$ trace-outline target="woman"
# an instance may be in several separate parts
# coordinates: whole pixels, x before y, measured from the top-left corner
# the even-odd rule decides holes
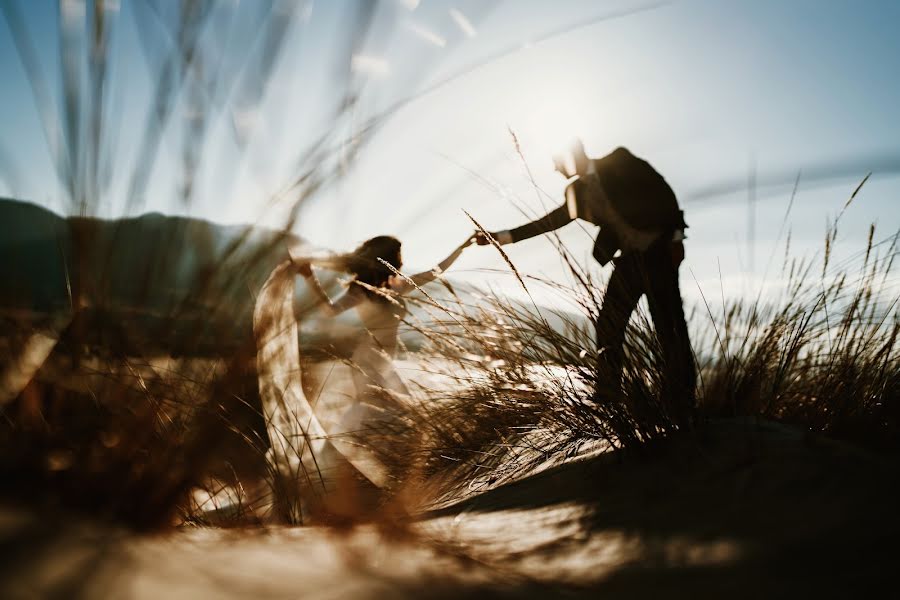
[[[474,235],[468,238],[433,269],[408,277],[398,275],[402,265],[401,242],[392,236],[377,236],[366,241],[350,254],[323,260],[315,260],[316,264],[354,275],[345,293],[333,301],[323,289],[316,275],[311,260],[295,260],[297,271],[306,278],[312,290],[330,316],[335,316],[351,308],[356,309],[366,331],[365,338],[356,346],[352,358],[355,367],[353,377],[357,392],[356,410],[348,411],[358,417],[346,419],[345,423],[358,425],[364,418],[365,410],[360,411],[362,402],[384,408],[385,397],[408,394],[407,388],[393,367],[398,341],[399,325],[406,313],[404,295],[433,280],[455,262],[465,248],[474,242]]]

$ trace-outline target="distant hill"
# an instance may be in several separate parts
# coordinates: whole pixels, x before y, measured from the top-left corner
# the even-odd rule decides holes
[[[229,330],[249,334],[254,297],[273,268],[287,257],[287,247],[303,244],[300,238],[282,231],[250,226],[223,226],[205,220],[152,213],[136,217],[111,220],[80,217],[64,217],[27,202],[0,198],[0,309],[26,310],[36,314],[51,314],[75,309],[97,329],[102,322],[122,322],[125,315],[130,326],[141,320],[157,324],[151,329],[196,337],[198,330]]]

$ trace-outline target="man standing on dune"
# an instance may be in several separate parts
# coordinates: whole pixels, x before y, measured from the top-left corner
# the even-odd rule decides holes
[[[511,244],[558,229],[578,218],[600,226],[592,255],[602,266],[613,260],[614,267],[596,324],[597,340],[599,352],[598,380],[614,390],[620,388],[624,357],[623,346],[627,324],[642,295],[646,295],[662,353],[663,365],[663,404],[670,412],[670,418],[680,426],[689,426],[694,405],[695,369],[679,288],[678,268],[684,257],[685,222],[673,191],[661,175],[648,163],[621,146],[603,158],[589,159],[580,141],[576,141],[565,160],[556,159],[556,169],[568,178],[575,178],[566,188],[564,204],[543,217],[514,229],[489,233],[498,244]],[[477,244],[486,245],[491,241],[483,234],[477,233]]]

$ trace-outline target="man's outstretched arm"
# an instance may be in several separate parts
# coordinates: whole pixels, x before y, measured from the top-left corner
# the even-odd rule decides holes
[[[573,218],[570,214],[567,204],[563,205],[544,216],[532,222],[510,230],[491,232],[491,236],[501,245],[517,242],[558,229],[571,222]],[[486,245],[490,243],[482,233],[476,232],[476,242],[480,245]]]

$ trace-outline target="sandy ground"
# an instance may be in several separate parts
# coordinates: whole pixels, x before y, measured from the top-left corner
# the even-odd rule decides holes
[[[870,597],[881,585],[892,584],[899,524],[895,512],[898,472],[895,464],[852,448],[769,423],[729,421],[710,424],[698,435],[667,442],[647,458],[608,453],[577,459],[420,514],[415,524],[403,536],[364,525],[345,533],[314,527],[225,530],[187,526],[156,536],[137,536],[20,511],[2,512],[3,597],[229,598],[576,597],[654,598],[659,597]]]

